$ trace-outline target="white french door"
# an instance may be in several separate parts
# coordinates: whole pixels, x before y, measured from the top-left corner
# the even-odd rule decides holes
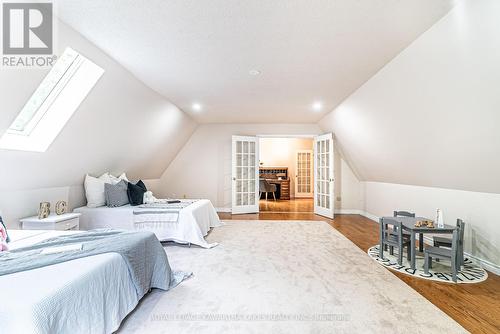
[[[237,136],[233,136],[232,139],[232,214],[255,213],[259,211],[259,161],[258,138],[254,137]]]
[[[313,197],[313,150],[298,150],[296,153],[296,160],[295,191],[295,198],[302,198],[306,197],[309,198]]]
[[[314,144],[314,213],[330,218],[334,218],[334,165],[333,142],[333,135],[331,133],[315,137]]]

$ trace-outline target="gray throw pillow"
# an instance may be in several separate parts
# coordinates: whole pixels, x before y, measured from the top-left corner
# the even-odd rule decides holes
[[[125,180],[121,180],[120,182],[114,185],[106,183],[105,186],[105,193],[106,205],[109,207],[119,207],[124,205],[129,204],[129,201],[127,193],[128,184]]]

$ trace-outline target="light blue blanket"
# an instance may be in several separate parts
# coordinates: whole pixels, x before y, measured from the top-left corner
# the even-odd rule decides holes
[[[26,247],[7,252],[0,252],[0,276],[38,268],[89,256],[113,252],[120,254],[128,266],[130,276],[135,286],[139,299],[151,288],[158,288],[164,290],[169,290],[191,275],[191,273],[177,272],[172,272],[167,256],[161,244],[153,232],[135,232],[116,230],[93,230],[54,238]],[[82,249],[52,254],[39,254],[44,248],[69,244],[82,244]]]

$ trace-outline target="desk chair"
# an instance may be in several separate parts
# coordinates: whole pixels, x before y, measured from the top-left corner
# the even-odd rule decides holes
[[[261,193],[265,193],[265,198],[267,202],[268,198],[268,193],[271,192],[275,202],[276,200],[275,192],[277,191],[277,187],[275,184],[271,184],[264,179],[260,179],[259,182],[259,190],[260,192],[259,197],[263,194]]]

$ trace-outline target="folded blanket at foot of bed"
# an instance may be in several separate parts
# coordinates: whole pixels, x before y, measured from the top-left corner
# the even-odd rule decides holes
[[[153,209],[137,209],[133,211],[134,225],[135,229],[160,228],[165,228],[178,229],[179,215],[180,210]]]
[[[135,232],[116,230],[94,230],[53,238],[27,247],[16,249],[10,252],[0,252],[0,276],[38,268],[89,256],[113,252],[120,254],[126,263],[139,299],[151,288],[158,288],[164,290],[169,290],[191,275],[191,273],[179,272],[172,272],[165,251],[153,232]],[[81,244],[78,250],[55,253],[41,253],[42,251],[52,247],[56,247],[70,244]]]
[[[160,228],[173,230],[178,229],[179,217],[181,210],[198,201],[199,200],[185,200],[169,203],[168,200],[156,200],[155,202],[144,204],[135,208],[133,212],[134,224],[136,230],[143,230]]]

